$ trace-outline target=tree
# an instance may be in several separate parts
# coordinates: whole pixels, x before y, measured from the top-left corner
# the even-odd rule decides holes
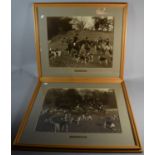
[[[72,24],[71,26],[70,21],[73,19],[69,17],[48,17],[47,20],[48,37],[48,39],[50,39],[58,34],[66,33],[67,32],[71,30],[72,28]]]
[[[112,24],[110,20],[108,20],[108,17],[100,18],[102,17],[93,17],[95,21],[95,22],[94,26],[95,30],[99,30],[99,29],[103,31],[107,30],[108,32],[109,28],[109,25]]]
[[[94,17],[93,18],[95,21],[94,27],[96,31],[97,30],[99,29],[100,21],[99,23],[100,18],[98,17]]]
[[[73,18],[70,22],[72,26],[72,28],[76,30],[81,30],[79,31],[84,30],[86,23],[86,19],[82,17],[76,17],[78,18]]]

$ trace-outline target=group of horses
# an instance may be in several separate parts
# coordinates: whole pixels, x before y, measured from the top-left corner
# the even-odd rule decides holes
[[[59,57],[63,54],[66,55],[66,52],[68,56],[72,57],[75,63],[79,63],[84,64],[96,62],[95,63],[103,64],[103,63],[107,65],[112,62],[112,55],[113,51],[112,46],[109,40],[110,39],[103,39],[93,40],[89,40],[88,38],[86,39],[74,41],[73,39],[66,39],[65,42],[65,47],[68,47],[64,49],[49,49],[49,56],[52,62],[53,61],[58,57]],[[97,58],[94,58],[95,54]]]

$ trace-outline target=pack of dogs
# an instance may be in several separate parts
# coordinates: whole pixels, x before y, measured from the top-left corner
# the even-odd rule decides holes
[[[78,125],[80,124],[80,121],[92,121],[93,119],[91,115],[84,115],[84,114],[80,116],[68,114],[66,114],[63,116],[55,117],[55,116],[47,118],[43,121],[46,123],[50,123],[52,127],[54,130],[54,132],[68,132],[69,128],[69,125],[73,124]]]
[[[57,48],[55,49],[49,48],[49,57],[51,61],[55,61],[53,60],[55,59],[62,56],[62,54],[66,54],[66,53],[75,60],[76,63],[86,64],[89,63],[93,63],[94,61],[94,55],[97,55],[97,60],[96,60],[99,64],[103,64],[103,63],[107,65],[112,62],[112,46],[109,40],[110,39],[104,39],[106,40],[101,39],[93,41],[88,40],[88,38],[84,39],[86,40],[74,41],[72,40],[74,39],[66,39],[66,44],[67,48],[62,50],[62,49]]]
[[[58,57],[61,57],[62,51],[57,49],[54,49],[50,48],[49,51],[49,56],[50,60],[53,60]]]
[[[93,116],[89,114],[89,115],[84,114],[80,115],[75,115],[67,114],[67,113],[63,116],[50,116],[50,117],[45,119],[44,122],[46,123],[50,123],[51,127],[51,129],[53,129],[55,133],[58,132],[69,132],[69,126],[73,124],[79,126],[82,120],[83,121],[90,121],[90,124],[92,120],[93,122]],[[106,129],[110,129],[114,131],[115,131],[116,127],[115,121],[118,119],[118,116],[114,114],[113,116],[102,119],[102,124],[105,130]]]

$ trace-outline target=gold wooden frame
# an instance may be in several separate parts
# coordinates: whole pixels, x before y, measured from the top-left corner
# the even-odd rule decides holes
[[[28,108],[22,120],[18,131],[14,141],[13,144],[13,148],[24,149],[29,150],[46,150],[61,151],[92,152],[142,152],[142,147],[139,138],[135,122],[128,95],[126,87],[124,80],[124,68],[125,56],[126,38],[127,16],[127,10],[128,4],[126,3],[34,3],[33,5],[34,13],[35,39],[36,53],[38,72],[38,82],[31,99],[29,103]],[[33,107],[34,102],[39,91],[42,82],[52,83],[56,82],[57,83],[67,83],[65,82],[74,83],[117,83],[121,84],[123,91],[125,99],[129,117],[132,129],[132,131],[135,143],[135,146],[111,146],[107,147],[103,146],[96,146],[92,147],[88,146],[78,146],[56,145],[30,145],[20,144],[19,142],[22,134],[25,128],[32,109]],[[95,78],[85,77],[87,78],[79,77],[43,77],[42,74],[41,62],[40,47],[39,36],[38,13],[38,7],[41,7],[39,6],[48,7],[67,7],[65,6],[72,7],[86,7],[97,6],[102,7],[100,6],[109,7],[121,7],[124,9],[123,18],[122,42],[121,58],[120,73],[120,77],[118,78]]]

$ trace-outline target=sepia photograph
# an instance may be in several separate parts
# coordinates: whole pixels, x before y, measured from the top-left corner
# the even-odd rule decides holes
[[[113,53],[114,31],[114,16],[71,16],[65,17],[47,17],[47,27],[48,43],[48,47],[49,67],[78,67],[83,68],[81,67],[92,68],[112,68],[113,62]]]
[[[118,110],[115,95],[114,89],[100,89],[68,88],[52,88],[47,91],[37,124],[36,131],[43,132],[47,132],[58,133],[62,132],[83,133],[121,133],[121,127]]]

